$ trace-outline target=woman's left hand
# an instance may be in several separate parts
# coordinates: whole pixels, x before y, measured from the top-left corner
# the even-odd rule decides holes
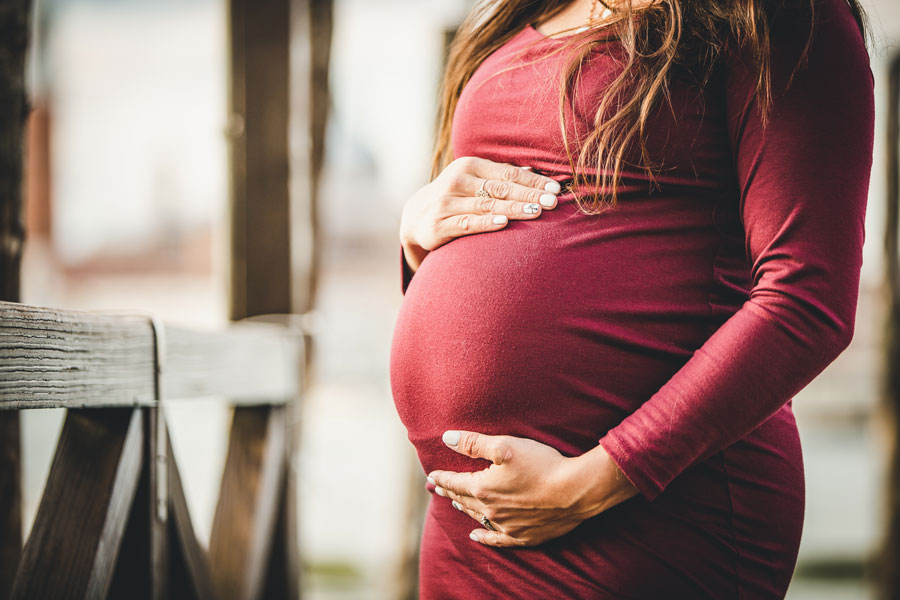
[[[449,498],[456,508],[463,511],[480,523],[485,516],[496,531],[480,528],[473,530],[470,536],[474,541],[493,546],[533,546],[567,533],[583,521],[604,511],[638,493],[600,445],[578,457],[566,458],[553,448],[534,440],[503,435],[495,436],[465,431],[447,431],[442,438],[447,446],[466,456],[488,459],[493,463],[489,468],[475,472],[432,471],[428,480],[435,485],[437,494]]]

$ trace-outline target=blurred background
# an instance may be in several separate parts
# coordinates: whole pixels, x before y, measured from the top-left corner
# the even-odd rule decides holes
[[[26,203],[28,233],[22,277],[24,303],[73,309],[149,311],[169,322],[204,328],[222,327],[228,321],[228,133],[234,126],[228,115],[228,20],[225,0],[36,0],[28,76],[33,108],[27,128]],[[393,408],[388,376],[388,356],[393,324],[401,299],[398,230],[400,210],[407,198],[427,181],[438,83],[448,35],[469,9],[471,0],[334,0],[325,153],[317,198],[320,256],[315,308],[308,321],[315,330],[315,353],[303,406],[297,468],[303,591],[308,599],[404,598],[409,581],[425,480]],[[865,258],[855,339],[842,356],[795,400],[807,471],[807,513],[800,559],[789,599],[874,598],[871,563],[886,533],[888,432],[879,397],[883,367],[886,93],[888,60],[900,49],[900,4],[895,0],[863,0],[871,20],[870,52],[876,81],[878,132],[868,214]],[[167,415],[190,509],[201,543],[207,543],[224,462],[229,414],[217,402],[173,404]],[[62,410],[22,412],[25,534],[33,521],[63,417]]]

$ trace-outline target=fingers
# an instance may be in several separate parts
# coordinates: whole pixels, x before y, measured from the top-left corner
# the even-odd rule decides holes
[[[490,198],[474,198],[478,200],[508,200],[521,203],[532,204],[538,204],[542,207],[550,209],[556,206],[557,202],[556,193],[516,183],[492,179],[473,178],[478,182],[476,190],[471,192],[474,197],[476,191],[483,186],[484,190],[490,194]]]
[[[478,473],[465,472],[433,471],[428,476],[428,481],[433,482],[435,486],[435,492],[440,496],[446,497],[457,500],[461,497],[470,497],[474,498],[480,494],[480,487],[475,478]]]
[[[449,430],[443,433],[442,440],[447,446],[460,453],[475,458],[482,458],[490,460],[497,465],[501,465],[510,461],[514,454],[508,436],[495,436],[466,431]]]
[[[554,194],[559,193],[561,188],[559,183],[548,177],[540,175],[524,168],[506,163],[500,163],[477,157],[466,157],[464,166],[477,177],[491,181],[513,183],[543,191],[549,192]],[[492,191],[486,186],[487,191],[494,195]]]
[[[437,226],[437,232],[438,237],[450,239],[467,235],[499,230],[507,225],[509,218],[505,215],[491,215],[459,214],[441,220]]]
[[[484,513],[472,509],[467,507],[460,501],[456,500],[452,500],[452,506],[461,512],[465,513],[477,522],[482,523],[482,518],[484,518]],[[495,530],[499,530],[500,528],[497,524],[491,521],[491,525]]]
[[[538,179],[533,185],[479,176],[471,172],[458,173],[448,186],[457,200],[465,200],[464,204],[449,202],[444,208],[450,214],[457,212],[471,212],[476,213],[501,212],[490,208],[492,201],[508,201],[527,204],[536,204],[548,209],[555,207],[557,203],[556,197],[560,190],[560,184],[550,178],[534,175],[518,167],[511,167],[526,176]],[[491,197],[479,198],[476,193],[483,188]]]
[[[469,537],[474,541],[487,545],[499,547],[519,547],[529,545],[523,541],[500,531],[491,531],[484,529],[476,529],[471,532]]]
[[[557,203],[555,195],[549,194],[543,194],[547,197],[543,202],[539,200],[532,201],[520,200],[504,200],[497,197],[452,197],[445,203],[445,210],[450,214],[464,213],[481,215],[488,214],[502,214],[511,219],[517,219],[521,220],[538,218],[543,210],[549,210],[556,207]]]

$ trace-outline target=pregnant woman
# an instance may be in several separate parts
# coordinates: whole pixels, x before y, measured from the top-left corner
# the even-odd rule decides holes
[[[391,381],[396,407],[423,466],[431,496],[423,531],[420,565],[422,599],[522,598],[747,599],[784,597],[795,565],[804,511],[803,465],[791,399],[845,348],[853,335],[873,138],[873,86],[857,0],[623,0],[607,6],[597,0],[479,0],[456,36],[445,75],[433,179],[407,202],[401,220],[404,295],[391,350]]]

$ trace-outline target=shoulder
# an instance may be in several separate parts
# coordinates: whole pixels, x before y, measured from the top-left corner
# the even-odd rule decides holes
[[[792,89],[799,88],[809,94],[835,94],[842,88],[856,89],[873,87],[874,81],[864,37],[853,10],[847,0],[813,0],[811,8],[800,11],[774,10],[768,49],[771,71],[772,102],[777,107],[779,97],[791,94]],[[755,92],[761,68],[760,58],[751,45],[732,39],[725,53],[726,79],[730,92],[744,95]],[[806,5],[808,0],[798,0]]]

